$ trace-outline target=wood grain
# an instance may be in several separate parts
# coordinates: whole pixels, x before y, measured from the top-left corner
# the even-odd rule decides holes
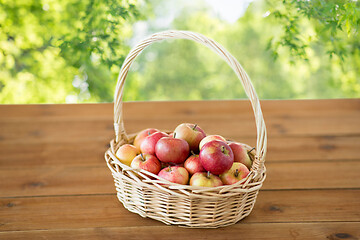
[[[82,228],[97,227],[120,227],[143,226],[164,226],[164,224],[154,220],[142,218],[141,216],[129,212],[123,207],[114,194],[110,195],[61,196],[46,197],[12,198],[6,198],[0,199],[0,231],[36,230],[41,229]],[[316,222],[324,222],[343,221],[347,222],[358,221],[360,214],[360,190],[324,190],[294,191],[261,191],[251,215],[244,219],[240,224],[247,223]]]
[[[21,117],[20,111],[31,112],[23,104],[12,108],[8,105],[0,106],[0,112],[7,112],[0,117],[0,140],[9,142],[40,141],[52,142],[57,141],[79,141],[94,135],[98,137],[102,136],[113,137],[112,119],[111,115],[112,109],[111,104],[102,104],[103,109],[99,110],[100,107],[95,104],[87,104],[81,110],[75,105],[71,105],[67,111],[61,105],[58,115],[54,114],[56,105],[33,106],[35,112],[26,117]],[[128,103],[124,104],[126,128],[128,132],[136,132],[148,127],[154,127],[164,129],[173,129],[181,122],[196,122],[210,133],[219,133],[231,138],[250,137],[255,137],[255,127],[254,120],[248,101],[214,101],[210,103],[201,101],[191,101],[187,102],[158,102]],[[360,102],[357,98],[349,101],[339,100],[332,101],[327,107],[332,109],[324,109],[325,101],[316,102],[312,101],[290,101],[298,107],[292,107],[289,103],[278,101],[264,101],[263,108],[269,136],[323,136],[360,135],[359,121],[360,117]],[[34,113],[38,113],[37,117],[33,117]],[[102,115],[103,111],[109,112]],[[74,116],[70,117],[72,112]],[[99,113],[95,113],[98,109]]]
[[[312,240],[322,240],[326,239],[333,240],[339,240],[343,239],[350,240],[358,240],[360,235],[360,224],[352,222],[319,222],[315,223],[246,223],[248,224],[241,223],[228,227],[223,231],[216,229],[190,229],[180,228],[173,226],[157,226],[113,227],[93,227],[74,229],[46,229],[40,230],[0,232],[0,238],[9,240],[24,239],[54,239],[52,240],[73,239],[99,240],[106,239],[126,239],[130,240],[137,239],[157,239],[161,240],[176,239],[183,239],[187,235],[194,239],[204,240],[215,239],[272,239],[287,240],[291,239]]]
[[[81,194],[114,193],[115,189],[112,176],[110,171],[104,162],[103,166],[83,166],[69,167],[63,166],[28,168],[20,168],[0,169],[0,197],[33,196],[54,195]],[[262,188],[265,190],[271,189],[275,190],[296,189],[332,189],[341,188],[345,189],[354,188],[360,188],[360,176],[359,172],[360,166],[360,161],[340,161],[324,162],[309,161],[305,162],[281,163],[267,163],[267,178]]]
[[[0,168],[16,168],[44,166],[50,167],[55,166],[104,166],[103,156],[109,145],[109,140],[105,138],[102,139],[93,137],[79,142],[58,142],[54,143],[48,142],[28,142],[16,143],[0,142]],[[266,159],[267,163],[278,162],[311,161],[317,162],[339,160],[343,161],[350,160],[360,160],[359,150],[360,148],[360,136],[338,136],[328,137],[324,136],[304,137],[273,137],[269,136],[268,151]],[[239,141],[255,146],[255,138],[240,138]]]
[[[360,239],[360,138],[360,99],[337,99],[333,100],[267,100],[261,102],[268,133],[267,178],[258,196],[254,209],[250,215],[238,224],[221,229],[187,229],[165,225],[150,219],[145,219],[124,209],[116,197],[112,176],[105,163],[103,155],[113,135],[113,104],[27,105],[0,105],[0,239],[102,239],[106,238],[127,239],[179,239],[188,236],[199,239]],[[228,100],[223,101],[129,102],[124,104],[125,129],[131,133],[150,127],[162,129],[173,129],[181,122],[196,122],[209,133],[215,133],[255,146],[255,123],[249,100]]]

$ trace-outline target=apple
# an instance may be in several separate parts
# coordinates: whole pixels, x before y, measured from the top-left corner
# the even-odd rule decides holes
[[[207,172],[198,172],[193,175],[190,179],[190,185],[192,186],[209,187],[213,187],[222,186],[223,184],[223,183],[219,177],[213,174],[212,175],[209,171]]]
[[[251,168],[252,164],[252,162],[247,151],[247,150],[243,144],[235,142],[231,142],[228,144],[232,150],[234,154],[234,162],[238,162],[242,163],[249,169]]]
[[[185,185],[188,183],[189,179],[189,174],[187,170],[183,167],[177,166],[170,166],[161,170],[158,174],[158,176],[171,182]]]
[[[177,138],[184,139],[189,144],[190,150],[194,151],[198,151],[200,142],[206,135],[204,131],[196,124],[187,123],[183,123],[179,125],[178,125],[174,131],[174,137]]]
[[[202,147],[199,155],[200,157],[200,161],[205,170],[217,175],[221,174],[225,172],[230,169],[232,165],[234,160],[234,156],[232,151],[231,149],[226,142],[221,141],[217,140],[213,140],[209,142],[208,142]]]
[[[208,142],[213,140],[217,140],[221,141],[226,142],[226,139],[223,137],[219,135],[209,135],[207,136],[200,141],[199,146],[199,150],[201,150],[202,146],[203,146]]]
[[[140,153],[138,149],[133,145],[129,144],[124,144],[117,150],[115,154],[116,156],[120,161],[128,166],[130,166],[133,159]]]
[[[227,171],[219,176],[222,181],[225,185],[230,185],[235,183],[241,180],[246,177],[249,173],[250,172],[248,168],[243,164],[239,162],[234,162],[231,168]]]
[[[205,170],[201,164],[199,155],[192,152],[192,155],[186,159],[185,163],[184,161],[184,166],[188,171],[191,175],[192,175],[198,172],[205,172]]]
[[[159,140],[160,139],[164,137],[168,137],[169,136],[165,133],[163,132],[155,132],[145,138],[142,142],[140,146],[140,149],[142,153],[147,153],[153,155],[155,155],[155,148],[156,144]]]
[[[150,172],[154,174],[158,174],[161,169],[161,164],[159,160],[153,155],[147,154],[146,153],[144,154],[141,153],[135,157],[131,163],[131,167],[137,169],[142,169]]]
[[[136,136],[134,140],[133,144],[140,152],[140,146],[142,142],[145,138],[153,133],[157,132],[161,132],[157,129],[153,128],[147,128],[147,129],[140,131]]]
[[[171,162],[177,164],[182,163],[185,161],[189,154],[189,146],[187,142],[185,140],[176,138],[168,137],[164,137],[159,140],[158,141],[155,147],[155,153],[157,157],[161,162],[165,162],[166,163]],[[144,140],[143,145],[145,141],[146,140]]]

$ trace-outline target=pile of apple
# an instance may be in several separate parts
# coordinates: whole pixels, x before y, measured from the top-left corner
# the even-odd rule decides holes
[[[244,144],[235,142],[228,141],[223,137],[219,135],[210,135],[206,136],[205,132],[196,124],[182,123],[175,128],[174,132],[168,134],[153,128],[146,129],[138,133],[134,140],[133,144],[123,144],[116,152],[117,158],[123,163],[136,169],[143,169],[171,182],[182,184],[189,184],[193,186],[212,187],[233,184],[248,176],[252,161]]]

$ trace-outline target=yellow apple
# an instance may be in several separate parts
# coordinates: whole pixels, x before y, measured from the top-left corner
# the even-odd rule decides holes
[[[120,161],[121,162],[129,166],[130,166],[133,159],[139,154],[140,154],[139,150],[133,145],[129,144],[123,144],[116,152],[116,156]]]

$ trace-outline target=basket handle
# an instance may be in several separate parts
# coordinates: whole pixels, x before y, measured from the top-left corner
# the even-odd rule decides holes
[[[267,141],[266,128],[259,100],[254,88],[247,74],[242,67],[234,57],[218,43],[198,33],[187,31],[168,30],[170,31],[167,31],[156,33],[148,37],[142,41],[130,51],[123,64],[120,70],[115,91],[114,104],[114,117],[115,141],[118,142],[122,138],[128,141],[128,137],[125,130],[124,125],[122,109],[122,104],[123,92],[125,80],[131,65],[135,58],[148,46],[155,42],[158,42],[167,39],[185,39],[192,40],[208,47],[220,56],[233,69],[243,86],[252,106],[255,118],[257,131],[256,154],[252,169],[255,170],[262,170],[265,158],[267,147]]]

